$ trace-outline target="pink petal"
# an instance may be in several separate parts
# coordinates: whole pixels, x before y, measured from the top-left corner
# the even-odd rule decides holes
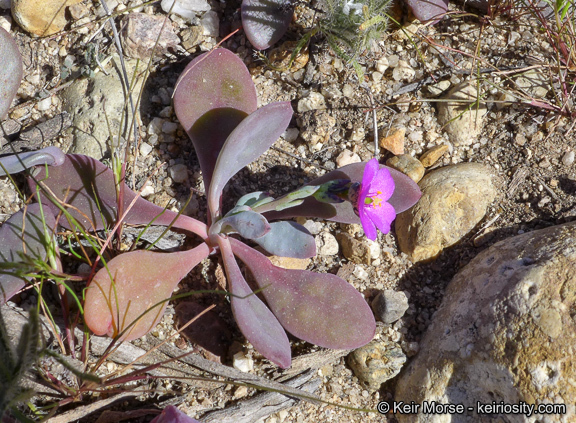
[[[379,164],[376,158],[374,158],[369,161],[365,165],[361,184],[358,197],[358,206],[359,210],[363,208],[365,204],[365,200],[368,195],[370,191],[372,182],[377,175],[379,167]]]
[[[359,206],[359,215],[362,226],[364,231],[367,238],[371,240],[375,240],[377,238],[377,234],[376,227],[373,222],[370,216],[367,212],[369,210],[369,206],[363,205]]]
[[[394,180],[391,175],[389,170],[385,168],[380,168],[377,173],[374,180],[370,186],[370,194],[380,191],[382,193],[378,196],[383,199],[381,200],[387,201],[391,197],[394,192],[395,188],[395,184]]]
[[[390,230],[391,223],[395,220],[396,214],[393,206],[388,203],[384,202],[380,206],[375,208],[371,207],[364,208],[365,213],[371,221],[372,225],[375,225],[383,234],[387,234]],[[368,235],[365,230],[366,235]],[[369,239],[374,239],[369,237]]]

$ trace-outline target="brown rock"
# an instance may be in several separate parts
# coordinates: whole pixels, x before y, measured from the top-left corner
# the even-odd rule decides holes
[[[124,19],[124,30],[122,39],[122,43],[124,51],[129,57],[145,60],[150,58],[152,54],[159,55],[166,53],[169,48],[174,48],[180,43],[180,39],[175,33],[172,26],[169,21],[165,23],[165,18],[162,16],[153,16],[142,13],[130,13]],[[160,38],[158,39],[161,30],[162,32]]]
[[[402,127],[403,128],[393,128],[388,135],[380,139],[379,146],[391,152],[395,155],[401,155],[405,153],[404,144],[406,129]]]
[[[410,155],[404,154],[399,156],[395,156],[391,158],[386,161],[386,165],[387,165],[405,174],[417,183],[421,180],[425,173],[425,169],[421,162]]]
[[[439,145],[432,148],[427,151],[420,157],[420,161],[424,167],[430,167],[434,164],[449,150],[449,145]]]
[[[288,70],[295,72],[305,67],[309,60],[308,47],[303,48],[296,56],[293,61],[290,68],[288,68],[291,57],[298,42],[296,41],[286,41],[280,46],[271,50],[269,56],[270,65],[283,71]]]
[[[423,195],[415,206],[397,216],[395,226],[401,251],[409,255],[414,262],[435,258],[445,248],[454,244],[471,231],[484,216],[487,208],[496,196],[496,190],[492,182],[492,174],[489,168],[477,163],[464,163],[456,165],[449,166],[436,170],[428,174],[419,184]]]
[[[61,31],[65,26],[67,22],[65,15],[67,7],[80,3],[82,0],[12,0],[12,4],[11,8],[13,17],[20,27],[33,35],[40,36],[47,36]]]
[[[338,234],[337,238],[341,246],[343,255],[349,260],[356,263],[371,265],[371,255],[370,248],[368,244],[356,239],[348,233],[343,232]]]

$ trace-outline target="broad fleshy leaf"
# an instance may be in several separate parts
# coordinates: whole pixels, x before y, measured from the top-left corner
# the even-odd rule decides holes
[[[342,203],[332,203],[332,204],[320,202],[312,197],[308,197],[304,201],[302,205],[281,211],[272,211],[264,213],[268,220],[284,219],[301,216],[322,218],[342,223],[360,223],[359,217],[355,214],[351,203],[346,201]],[[392,168],[381,165],[380,167],[386,167],[390,172],[395,183],[395,189],[393,195],[388,201],[395,209],[396,215],[410,208],[418,201],[421,196],[421,192],[418,186],[414,181],[404,174]],[[331,180],[346,179],[356,182],[361,182],[366,162],[361,162],[348,165],[330,172],[310,182],[309,185],[319,185]]]
[[[37,151],[23,152],[7,156],[0,157],[0,176],[17,173],[37,165],[41,165],[58,166],[64,163],[66,154],[56,147],[48,147]]]
[[[435,23],[442,19],[448,10],[448,0],[404,0],[406,4],[412,11],[415,17],[419,20],[424,23],[432,20]]]
[[[263,302],[252,291],[245,280],[238,266],[228,239],[219,236],[218,241],[221,251],[229,283],[229,289],[231,293],[231,305],[234,316],[240,330],[257,351],[269,360],[283,368],[289,367],[291,363],[291,355],[290,344],[286,333],[277,319]]]
[[[258,50],[264,50],[279,41],[286,32],[293,17],[293,9],[291,0],[243,0],[241,8],[241,12],[242,24],[246,35],[251,44]]]
[[[162,412],[162,413],[152,420],[150,423],[202,423],[185,414],[177,408],[169,404]]]
[[[281,102],[266,105],[251,114],[238,125],[230,135],[223,146],[215,165],[213,177],[208,194],[208,205],[213,219],[220,215],[220,198],[224,187],[231,177],[244,167],[259,157],[277,140],[287,127],[293,114],[290,102]]]
[[[68,154],[61,166],[48,168],[48,175],[44,167],[40,167],[37,175],[33,178],[29,178],[29,184],[32,192],[36,192],[36,180],[49,190],[49,194],[41,194],[43,203],[50,208],[55,215],[60,214],[60,209],[51,201],[44,197],[55,195],[59,202],[67,204],[67,211],[87,230],[94,229],[98,230],[113,226],[116,222],[118,210],[118,203],[113,173],[108,167],[96,160],[85,155]],[[139,197],[124,219],[124,223],[137,224],[149,224],[152,220],[154,224],[168,226],[178,216],[175,212],[164,209]],[[191,231],[207,239],[206,225],[188,216],[180,215],[174,223],[174,227]],[[124,185],[122,208],[125,212],[136,197],[136,193]],[[58,222],[63,226],[71,230],[71,225],[63,215]]]
[[[21,55],[11,35],[0,26],[0,56],[2,59],[2,66],[0,66],[0,120],[4,119],[16,94],[21,82],[23,70]]]
[[[316,244],[314,238],[305,227],[297,223],[289,221],[272,222],[270,225],[271,230],[267,234],[260,238],[253,240],[257,243],[269,253],[277,256],[299,258],[310,258],[316,256]]]
[[[96,335],[120,336],[121,340],[131,340],[141,337],[154,328],[161,318],[167,305],[166,299],[170,297],[179,282],[199,263],[208,256],[210,249],[207,244],[203,243],[191,250],[172,253],[161,253],[142,250],[121,254],[108,262],[106,267],[99,270],[88,287],[86,294],[84,319],[87,325]]]
[[[194,59],[186,68],[178,80],[174,93],[174,106],[177,117],[192,141],[202,170],[205,188],[208,193],[212,175],[217,158],[224,143],[236,126],[248,115],[256,110],[257,106],[256,90],[250,74],[241,59],[228,50],[221,48],[201,55]]]
[[[351,285],[342,279],[332,274],[320,274],[304,270],[292,270],[276,267],[263,255],[239,241],[232,239],[230,241],[235,255],[247,266],[257,283],[269,307],[285,329],[293,335],[308,342],[331,349],[352,349],[357,348],[371,341],[374,335],[376,326],[372,311],[362,295]]]
[[[248,210],[225,217],[214,224],[210,229],[210,233],[228,233],[235,232],[247,239],[255,239],[263,237],[271,230],[270,226],[265,217],[258,213]]]
[[[31,204],[26,208],[12,215],[0,228],[0,262],[4,264],[21,262],[20,252],[30,257],[38,260],[47,261],[47,248],[55,246],[54,231],[56,227],[56,220],[49,210],[43,209],[44,221],[39,204]],[[0,270],[0,303],[4,303],[25,286],[25,281],[13,274],[12,270],[8,267]],[[57,262],[58,270],[60,270],[60,260],[56,257]],[[48,246],[47,242],[54,242],[52,246]]]

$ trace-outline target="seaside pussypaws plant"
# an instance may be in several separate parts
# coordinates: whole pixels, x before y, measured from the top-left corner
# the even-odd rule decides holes
[[[420,196],[418,186],[400,172],[380,166],[376,161],[353,164],[331,172],[280,198],[274,198],[264,192],[251,193],[239,198],[230,210],[223,209],[223,189],[236,173],[264,153],[286,129],[292,117],[290,102],[272,103],[258,109],[255,88],[247,69],[241,60],[228,50],[218,49],[194,58],[183,72],[175,88],[174,105],[177,116],[193,143],[203,175],[209,213],[207,223],[159,207],[143,199],[122,182],[119,190],[111,170],[99,162],[86,156],[70,154],[53,166],[38,166],[29,178],[29,185],[42,209],[56,217],[59,225],[74,232],[92,232],[103,229],[115,229],[122,223],[170,226],[194,235],[198,245],[188,250],[169,253],[147,251],[124,252],[112,258],[100,252],[97,260],[102,265],[88,283],[84,306],[84,321],[94,333],[129,340],[143,336],[157,324],[176,285],[201,261],[211,254],[221,254],[226,273],[231,308],[239,329],[262,355],[281,367],[291,366],[291,350],[286,331],[301,339],[327,348],[352,349],[368,343],[375,333],[375,319],[364,298],[347,282],[334,275],[275,267],[264,255],[247,244],[254,243],[272,254],[302,258],[316,255],[315,239],[302,225],[278,219],[298,216],[321,217],[343,223],[363,223],[367,234],[375,234],[373,225],[386,232],[394,215],[412,206]],[[255,282],[264,300],[255,294],[246,280],[237,260],[243,263]],[[377,203],[383,207],[366,208]]]

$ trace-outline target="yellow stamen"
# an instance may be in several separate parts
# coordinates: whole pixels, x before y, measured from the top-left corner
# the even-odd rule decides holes
[[[373,208],[380,207],[382,206],[382,198],[377,197],[377,196],[382,194],[382,192],[378,190],[376,196],[370,197],[372,200],[372,204]]]

